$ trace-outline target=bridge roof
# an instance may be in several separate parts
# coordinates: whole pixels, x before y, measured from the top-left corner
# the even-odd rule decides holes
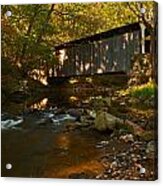
[[[82,38],[68,42],[64,43],[54,47],[56,49],[54,50],[59,50],[73,46],[80,44],[86,44],[105,39],[115,36],[126,33],[128,33],[138,30],[140,30],[140,25],[137,21],[136,23],[130,24],[120,27],[116,28],[103,32],[97,34]]]

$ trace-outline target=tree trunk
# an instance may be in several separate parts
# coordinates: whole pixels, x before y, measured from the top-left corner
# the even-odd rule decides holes
[[[46,23],[47,25],[50,19],[50,17],[52,13],[54,10],[54,8],[55,4],[52,4],[50,9],[49,10],[46,18],[44,23],[42,27],[39,35],[37,39],[37,42],[35,43],[40,43],[42,39],[42,37],[44,33],[45,27],[46,29]]]
[[[30,36],[34,23],[36,16],[38,12],[40,6],[38,5],[36,5],[36,10],[30,20],[26,35],[24,36],[29,37]],[[19,59],[19,63],[22,64],[23,62],[23,61],[26,51],[28,43],[26,40],[23,45],[21,55]]]
[[[158,21],[157,23],[158,17],[158,8],[157,4],[154,4],[154,11],[153,9],[154,13],[153,11],[154,19],[154,28],[151,34],[151,51],[152,57],[151,55],[152,71],[152,78],[157,84],[157,78],[158,68],[157,70],[158,66],[158,47],[157,49],[158,45],[157,47],[158,43],[157,44],[158,37],[157,39],[158,35],[157,36],[158,28]]]
[[[54,10],[54,8],[55,4],[52,4],[50,9],[49,10],[46,18],[44,22],[39,35],[38,36],[36,43],[39,44],[41,42],[42,38],[43,35],[45,30],[46,26],[48,23],[50,19],[50,17],[52,13]],[[49,77],[49,69],[46,70],[47,74],[47,77]],[[47,69],[49,65],[47,64]],[[45,62],[47,63],[49,62]]]

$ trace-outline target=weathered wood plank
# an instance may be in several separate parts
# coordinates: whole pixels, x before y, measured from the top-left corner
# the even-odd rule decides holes
[[[128,72],[130,71],[130,65],[131,59],[136,53],[140,53],[140,41],[141,43],[140,34],[140,29],[134,23],[131,27],[127,26],[109,31],[105,33],[101,33],[100,39],[98,41],[99,35],[95,37],[92,36],[87,38],[89,41],[82,39],[80,43],[78,40],[71,42],[68,44],[62,45],[62,51],[65,50],[66,52],[64,59],[60,62],[62,63],[61,70],[61,76],[65,76],[80,75],[84,74],[86,75],[98,73],[104,73],[113,71],[117,72],[121,71]],[[57,49],[61,49],[61,45],[60,47],[56,47]],[[113,31],[117,32],[114,35]],[[108,34],[108,37],[105,36]]]

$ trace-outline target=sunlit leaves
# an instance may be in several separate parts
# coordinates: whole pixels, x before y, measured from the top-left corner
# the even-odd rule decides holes
[[[7,5],[2,6],[2,56],[9,59],[12,63],[17,64],[18,61],[23,64],[27,62],[29,67],[32,60],[31,66],[33,66],[33,62],[38,64],[34,66],[40,66],[39,61],[45,61],[48,63],[54,63],[54,59],[53,52],[54,46],[68,41],[91,35],[124,25],[135,22],[139,21],[140,9],[140,2],[131,2],[129,5],[125,2],[118,2],[120,3],[112,2],[108,3],[104,2],[105,3],[78,3],[54,4],[54,10],[51,12],[47,22],[47,16],[50,10],[51,5],[38,5],[40,4],[32,5]],[[153,2],[142,2],[143,7],[146,8],[145,18],[151,25],[153,20]],[[12,12],[12,17],[7,17],[4,13],[9,10]]]

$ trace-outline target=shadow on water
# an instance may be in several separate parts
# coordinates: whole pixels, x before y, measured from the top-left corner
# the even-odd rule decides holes
[[[6,137],[6,141],[2,143],[2,161],[2,176],[7,176],[30,177],[56,177],[65,178],[74,173],[78,173],[85,172],[90,176],[99,174],[103,168],[97,159],[102,152],[101,152],[94,147],[98,139],[88,133],[83,132],[63,133],[58,134],[48,130],[43,130],[39,129],[41,130],[26,132],[20,132],[16,131],[11,133],[10,131],[6,131],[2,133],[2,137]],[[13,169],[8,171],[4,169],[5,163],[10,163],[13,165]]]
[[[23,118],[23,122],[16,126],[2,130],[2,176],[10,177],[14,176],[21,177],[47,177],[70,178],[74,177],[85,178],[90,178],[94,177],[103,171],[103,166],[96,160],[104,153],[102,149],[100,150],[96,148],[96,144],[103,138],[94,131],[87,129],[86,130],[78,127],[72,127],[77,124],[77,121],[70,120],[62,122],[58,125],[52,123],[50,116],[47,120],[43,120],[41,117],[47,113],[51,114],[60,109],[64,112],[70,108],[75,108],[88,107],[88,101],[92,95],[92,92],[88,93],[76,94],[62,89],[62,90],[51,92],[44,97],[39,98],[36,100],[32,100],[19,104],[12,102],[6,102],[2,107],[2,113],[8,114],[6,120],[15,121],[13,117],[18,116]],[[6,164],[10,162],[13,166],[11,170],[6,170]],[[67,131],[67,126],[71,127]]]
[[[1,125],[2,131],[2,177],[34,177],[57,178],[83,178],[112,179],[123,179],[154,180],[155,174],[154,175],[155,165],[154,167],[155,158],[154,153],[149,155],[146,149],[149,143],[134,136],[133,135],[134,141],[125,142],[124,140],[120,140],[121,134],[123,138],[129,134],[124,131],[116,130],[112,133],[107,132],[103,133],[97,132],[94,128],[94,120],[93,118],[86,120],[88,115],[88,111],[92,111],[90,100],[104,97],[108,98],[110,94],[109,90],[101,91],[88,89],[85,91],[74,91],[67,89],[61,88],[56,91],[51,91],[36,99],[31,99],[19,104],[9,101],[2,105]],[[138,168],[141,164],[147,171],[145,175],[141,175]],[[12,164],[12,169],[10,170],[6,169],[6,164]],[[138,114],[138,111],[132,109],[132,113]],[[124,107],[120,107],[118,103],[118,109],[123,109],[124,113]],[[113,176],[115,172],[118,173],[118,177]],[[115,171],[115,163],[119,166]],[[110,174],[110,167],[113,172]],[[82,122],[82,117],[85,118]],[[117,107],[112,105],[113,108]]]

